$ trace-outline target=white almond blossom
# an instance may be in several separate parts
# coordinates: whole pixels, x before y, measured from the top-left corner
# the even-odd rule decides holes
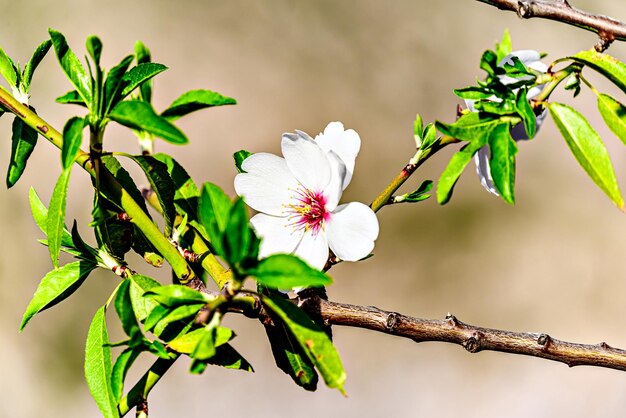
[[[242,162],[243,173],[238,174],[235,179],[235,189],[238,195],[242,196],[250,207],[260,212],[251,219],[251,224],[262,239],[259,256],[263,258],[276,253],[289,253],[300,257],[313,267],[323,269],[329,255],[329,249],[342,260],[357,261],[369,255],[379,232],[378,221],[375,214],[367,205],[357,202],[339,205],[341,195],[350,182],[354,170],[355,160],[360,148],[360,137],[353,129],[345,130],[341,122],[332,122],[314,139],[302,131],[283,134],[281,144],[283,158],[269,153],[255,153]]]
[[[525,67],[544,73],[548,70],[548,66],[540,60],[541,56],[539,52],[532,50],[520,50],[513,52],[502,59],[498,64],[501,68],[506,64],[513,65],[512,57],[516,57],[523,63]],[[489,162],[490,155],[488,147],[484,146],[475,154],[475,162],[479,178],[483,187],[491,193],[497,196],[499,195],[495,187],[491,174]],[[516,141],[525,140],[529,139],[525,130],[523,123],[519,123],[511,129],[511,136]],[[506,85],[514,83],[518,81],[530,78],[530,76],[515,78],[501,74],[499,77],[502,84]],[[531,87],[527,93],[528,101],[539,95],[543,89],[544,85],[539,85]],[[541,126],[548,112],[544,110],[540,115],[536,117],[536,127],[537,133]],[[475,112],[474,104],[474,100],[466,100],[466,106],[470,111]]]

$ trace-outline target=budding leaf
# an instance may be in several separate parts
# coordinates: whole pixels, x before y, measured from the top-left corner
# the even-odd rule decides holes
[[[598,108],[606,124],[617,137],[626,145],[626,107],[610,96],[606,94],[598,94]]]
[[[111,387],[112,364],[111,351],[109,344],[108,332],[106,328],[105,309],[103,305],[95,314],[89,329],[86,342],[84,367],[86,380],[91,393],[101,412],[105,418],[118,418],[117,402]]]
[[[291,302],[278,297],[263,296],[262,299],[263,304],[282,321],[292,334],[297,342],[322,376],[327,386],[331,388],[336,388],[343,393],[343,385],[346,379],[346,375],[341,362],[340,357],[327,334],[317,325],[301,310]]]
[[[396,201],[413,203],[423,201],[430,198],[430,194],[427,193],[432,189],[433,185],[433,180],[425,180],[418,188],[418,189],[408,194],[404,195],[399,198],[396,198]]]
[[[497,57],[498,62],[499,62],[512,52],[512,43],[509,31],[507,28],[504,32],[503,39],[498,43],[496,43],[495,50]]]
[[[8,82],[11,87],[17,86],[18,80],[18,73],[14,63],[10,57],[0,48],[0,75]]]
[[[130,55],[125,57],[122,61],[108,71],[104,84],[103,99],[104,106],[102,114],[107,115],[112,107],[113,107],[122,99],[120,96],[120,91],[123,87],[122,79],[132,62],[134,56]]]
[[[606,148],[597,132],[593,129],[587,120],[577,111],[569,106],[557,103],[552,103],[548,105],[551,114],[557,126],[577,161],[599,188],[606,193],[609,197],[619,208],[623,208],[624,202],[616,178],[613,166]]]
[[[174,144],[184,144],[188,143],[187,137],[175,126],[166,119],[156,114],[151,105],[145,102],[134,100],[124,101],[119,103],[114,107],[109,115],[109,118],[125,126],[135,129],[145,131]]]
[[[20,118],[16,117],[13,122],[12,127],[12,138],[11,136],[12,146],[10,160],[6,179],[7,189],[15,185],[25,170],[27,162],[31,155],[36,145],[38,135],[37,131],[24,123]]]
[[[616,58],[604,53],[600,53],[591,48],[590,50],[582,51],[568,58],[590,67],[606,77],[623,91],[626,93],[626,64],[620,61]]]
[[[242,162],[246,159],[253,154],[252,153],[246,150],[239,150],[233,154],[233,158],[238,172],[240,173],[244,173],[245,172],[242,167]]]
[[[86,103],[90,106],[92,101],[91,84],[91,78],[87,73],[85,69],[73,52],[69,47],[65,38],[61,33],[51,29],[48,30],[57,56],[61,66],[66,75]]]
[[[96,36],[92,35],[87,38],[86,43],[86,47],[89,54],[95,63],[96,67],[100,67],[100,60],[102,52],[103,46],[102,41]]]
[[[122,81],[124,87],[121,94],[122,99],[125,97],[143,83],[149,80],[158,74],[166,70],[167,66],[157,63],[142,63],[133,68],[124,75]]]
[[[285,254],[276,254],[261,260],[256,268],[249,273],[256,277],[257,281],[268,287],[278,289],[290,289],[296,287],[317,287],[326,286],[332,284],[332,279],[326,274],[309,266],[303,261],[296,256]]]
[[[208,90],[193,90],[183,94],[172,103],[162,114],[162,116],[170,120],[175,120],[185,115],[201,109],[218,106],[227,105],[233,105],[237,103],[235,99],[221,95],[219,93]]]
[[[34,315],[59,303],[75,292],[82,284],[91,271],[97,267],[93,262],[84,261],[76,261],[65,265],[58,269],[53,270],[46,274],[38,286],[23,316],[20,327],[21,332]]]

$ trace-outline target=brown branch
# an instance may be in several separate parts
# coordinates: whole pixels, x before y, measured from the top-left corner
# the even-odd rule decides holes
[[[604,342],[594,345],[581,344],[561,341],[542,333],[522,333],[479,327],[463,323],[450,314],[443,320],[432,320],[411,317],[397,313],[382,310],[375,307],[366,307],[334,302],[322,299],[317,296],[312,296],[298,299],[298,304],[313,317],[321,317],[325,324],[363,328],[411,339],[416,342],[437,341],[460,345],[471,353],[487,350],[537,357],[564,363],[571,367],[585,365],[626,371],[626,350],[611,347]]]
[[[567,0],[555,0],[551,1],[543,0],[477,0],[477,1],[491,5],[503,10],[509,10],[517,13],[519,17],[525,19],[534,17],[552,20],[571,25],[596,33],[599,37],[599,41],[594,47],[600,52],[604,51],[614,40],[626,41],[626,24],[622,22],[607,16],[592,14],[575,8],[570,5]]]

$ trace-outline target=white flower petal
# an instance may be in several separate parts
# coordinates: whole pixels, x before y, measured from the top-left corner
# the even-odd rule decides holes
[[[291,253],[295,250],[303,236],[303,230],[296,230],[290,223],[289,218],[271,216],[263,214],[256,214],[250,221],[258,236],[262,239],[259,254],[259,258],[264,258],[270,255],[278,253]]]
[[[343,183],[347,173],[345,164],[335,152],[331,151],[327,155],[331,168],[331,180],[327,187],[324,190],[323,194],[326,199],[325,210],[332,212],[337,207],[343,191]]]
[[[357,261],[369,255],[374,247],[374,241],[378,236],[379,230],[379,226],[377,218],[374,212],[365,204],[358,202],[351,203],[338,206],[332,214],[327,226],[327,232],[329,244],[332,251],[340,258],[347,261]]]
[[[288,167],[298,181],[308,189],[315,192],[320,192],[329,184],[331,177],[331,168],[325,152],[304,132],[297,131],[297,134],[283,134],[281,144],[282,152]]]
[[[503,67],[506,64],[513,65],[513,61],[512,58],[515,57],[519,59],[525,66],[527,66],[532,63],[540,60],[541,56],[539,52],[534,50],[518,50],[514,51],[503,58],[498,64],[499,67]]]
[[[329,248],[326,234],[320,231],[319,233],[315,234],[309,232],[305,233],[297,247],[294,254],[307,262],[310,266],[321,270],[324,266],[329,256]]]
[[[242,169],[248,173],[239,173],[235,178],[234,186],[237,194],[243,197],[249,206],[258,211],[277,216],[286,216],[284,209],[291,202],[293,191],[297,189],[298,183],[286,164],[285,159],[269,153],[257,153],[247,158],[242,164]]]
[[[361,144],[361,140],[357,132],[352,129],[344,130],[344,125],[340,122],[332,122],[328,124],[323,133],[316,136],[315,140],[324,151],[333,151],[339,156],[346,166],[347,174],[342,186],[344,190],[350,182],[354,171],[355,161],[360,149]]]
[[[474,157],[477,171],[481,184],[486,190],[495,195],[499,196],[494,184],[490,171],[490,167],[489,160],[490,156],[488,147],[484,146],[476,153]],[[520,124],[523,130],[523,124]]]

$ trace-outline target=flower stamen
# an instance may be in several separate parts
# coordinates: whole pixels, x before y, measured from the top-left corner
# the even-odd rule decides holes
[[[297,202],[287,205],[287,211],[290,212],[289,216],[290,224],[294,229],[299,230],[303,229],[307,232],[311,232],[313,235],[317,235],[324,226],[324,222],[329,220],[330,214],[326,209],[326,204],[327,200],[323,193],[318,191],[312,191],[300,185],[292,199]]]

